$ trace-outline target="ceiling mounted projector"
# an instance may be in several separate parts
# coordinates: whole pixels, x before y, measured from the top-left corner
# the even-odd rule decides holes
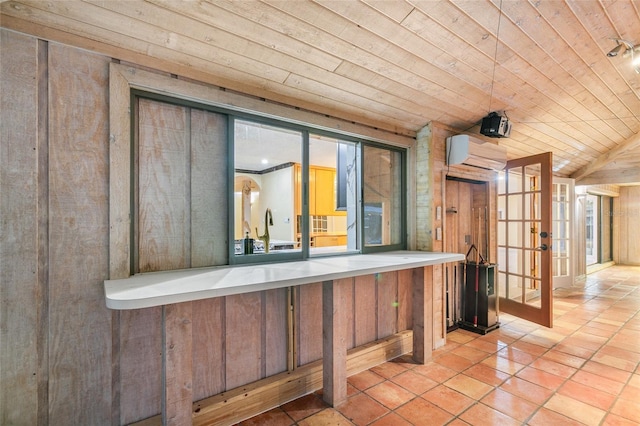
[[[511,124],[506,116],[500,116],[495,112],[491,112],[489,115],[483,118],[480,131],[481,134],[489,137],[498,138],[508,138],[510,134],[511,128]]]

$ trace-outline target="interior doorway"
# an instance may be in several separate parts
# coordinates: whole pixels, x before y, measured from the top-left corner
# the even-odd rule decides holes
[[[484,262],[488,263],[492,262],[491,246],[489,241],[490,233],[490,202],[489,183],[485,181],[473,180],[447,176],[445,184],[445,198],[446,230],[444,238],[444,251],[469,255],[471,260],[475,262],[477,257],[482,258]],[[464,272],[464,267],[462,263],[446,265],[445,275],[447,329],[451,331],[457,328],[463,317],[463,291],[461,283]],[[469,253],[472,246],[476,249]]]
[[[487,181],[483,175],[478,181],[452,176],[447,173],[444,183],[444,202],[446,215],[444,219],[444,251],[466,254],[467,262],[456,265],[448,265],[445,271],[446,306],[447,326],[463,325],[469,320],[459,321],[461,312],[469,318],[469,313],[462,307],[464,300],[460,283],[464,280],[467,289],[475,295],[474,305],[473,326],[479,328],[477,318],[481,311],[490,312],[493,307],[490,297],[496,297],[495,312],[505,312],[547,327],[552,327],[553,320],[552,305],[552,256],[553,252],[552,229],[552,199],[553,189],[551,152],[507,161],[505,168]],[[495,285],[480,286],[478,261],[480,265],[495,266],[497,271]],[[466,271],[470,266],[475,273],[475,282],[469,283]],[[476,257],[469,257],[470,250],[475,247],[479,253]],[[481,306],[478,302],[481,295],[489,302]]]

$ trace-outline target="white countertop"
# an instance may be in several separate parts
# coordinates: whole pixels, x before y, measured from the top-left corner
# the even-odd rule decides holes
[[[125,279],[105,280],[104,284],[107,308],[122,310],[143,308],[251,292],[313,283],[363,275],[420,267],[464,260],[464,254],[412,251],[396,251],[376,254],[361,254],[314,258],[302,261],[202,268],[173,271],[138,274]]]

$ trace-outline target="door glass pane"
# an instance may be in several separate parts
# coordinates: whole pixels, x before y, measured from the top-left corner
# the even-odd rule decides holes
[[[502,297],[508,297],[507,286],[506,287],[507,280],[507,276],[504,272],[499,272],[498,275],[498,294]]]
[[[302,163],[302,136],[301,132],[243,120],[235,120],[234,159],[235,168],[234,179],[234,228],[235,254],[239,256],[302,251],[297,236],[296,200],[301,200],[301,188],[296,183],[296,166]]]
[[[310,255],[332,252],[358,251],[357,229],[357,181],[358,177],[357,160],[357,144],[323,136],[311,134],[309,144],[309,213],[310,235]],[[299,239],[302,230],[298,229],[297,234]],[[302,214],[298,212],[297,217]]]
[[[541,215],[539,193],[535,191],[534,193],[530,193],[525,196],[525,210],[527,211],[529,219],[540,219]]]
[[[525,191],[534,192],[540,192],[540,168],[538,164],[534,164],[532,165],[526,165],[525,170],[526,182]]]
[[[515,194],[513,195],[507,195],[507,216],[508,220],[519,220],[523,219],[523,194]]]
[[[364,201],[364,246],[379,246],[400,244],[403,242],[402,235],[402,156],[400,152],[372,146],[364,146],[363,168],[364,180],[363,185]]]
[[[522,167],[514,167],[513,169],[509,169],[507,175],[506,193],[519,193],[523,192]]]
[[[527,276],[536,278],[540,277],[540,269],[541,255],[539,250],[526,250],[524,258],[525,260],[525,271],[524,271]]]
[[[572,285],[572,273],[570,261],[571,251],[570,247],[572,211],[573,201],[573,181],[569,179],[554,178],[552,198],[552,210],[553,264],[553,278],[554,288],[566,287]]]
[[[523,235],[523,224],[520,222],[508,222],[508,245],[511,247],[522,247]]]
[[[587,265],[590,265],[598,263],[598,224],[599,220],[598,215],[598,197],[594,195],[587,195],[586,200],[586,255]]]
[[[507,272],[514,274],[522,274],[521,254],[521,250],[517,249],[513,249],[509,248],[506,252],[507,253],[506,262]]]
[[[507,238],[506,229],[506,222],[502,221],[498,221],[498,236],[497,234],[498,241],[498,246],[502,246],[506,245],[506,236]]]
[[[540,232],[542,213],[541,206],[540,169],[539,165],[529,165],[525,167],[515,167],[507,171],[506,185],[498,183],[498,189],[507,194],[498,196],[499,221],[498,232],[498,242],[506,242],[506,247],[499,247],[499,259],[504,265],[498,265],[499,271],[505,272],[500,288],[506,293],[506,298],[523,303],[538,304],[541,261],[541,241]],[[506,201],[502,205],[504,211],[500,212],[501,204],[500,198]],[[505,225],[499,226],[503,220]],[[499,235],[506,232],[506,235]]]

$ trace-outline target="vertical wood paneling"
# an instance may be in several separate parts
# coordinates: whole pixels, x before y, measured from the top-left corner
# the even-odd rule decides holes
[[[416,139],[416,152],[415,156],[416,166],[416,174],[415,178],[416,190],[416,249],[429,251],[432,250],[433,239],[432,230],[432,208],[434,201],[433,174],[434,172],[433,167],[434,161],[433,157],[435,149],[433,140],[432,125],[430,124],[419,130]]]
[[[49,420],[48,393],[48,384],[49,376],[48,365],[49,349],[48,340],[49,327],[48,323],[49,315],[49,211],[49,95],[48,41],[38,40],[38,141],[38,204],[37,208],[38,214],[38,299],[37,303],[38,315],[38,333],[37,337],[38,363],[38,404],[37,411],[39,424],[48,424]]]
[[[443,208],[443,213],[445,220],[443,225],[444,247],[444,252],[461,253],[466,253],[463,246],[464,241],[458,225],[459,212],[461,208],[458,198],[460,182],[453,180],[445,180],[445,202]],[[459,318],[460,302],[459,263],[445,265],[446,274],[444,286],[447,296],[448,321],[447,326],[453,326]]]
[[[413,275],[413,358],[418,363],[423,364],[431,358],[433,346],[433,315],[434,315],[432,303],[433,289],[433,272],[432,267],[425,267],[412,269]]]
[[[263,329],[265,345],[264,349],[265,355],[265,375],[268,376],[285,371],[287,368],[287,313],[288,306],[287,301],[287,288],[265,291],[265,325]]]
[[[347,324],[345,316],[350,307],[343,295],[351,290],[352,279],[339,279],[339,280],[323,282],[322,301],[323,319],[322,323],[323,331],[323,400],[335,407],[345,401],[347,396],[347,344],[346,340]]]
[[[131,225],[133,217],[131,198],[132,151],[131,146],[131,98],[129,84],[117,64],[111,63],[109,72],[109,201],[110,239],[109,262],[109,273],[111,279],[127,278],[131,273],[132,259],[132,244]]]
[[[377,325],[377,340],[389,336],[399,331],[398,328],[398,297],[397,272],[387,272],[376,275],[377,289],[378,298],[377,303],[377,310],[378,314]]]
[[[354,308],[355,304],[355,278],[347,278],[350,282],[348,285],[348,289],[341,293],[344,300],[344,306],[348,307],[346,310],[344,319],[346,326],[346,333],[345,337],[347,342],[347,350],[356,347],[355,340],[355,312]]]
[[[489,252],[489,236],[487,232],[486,225],[489,213],[488,192],[488,186],[487,182],[482,184],[470,184],[471,188],[472,206],[472,215],[473,213],[472,224],[473,232],[476,237],[475,243],[480,254],[486,259]]]
[[[41,378],[38,356],[46,352],[46,340],[38,340],[39,312],[47,301],[39,298],[38,289],[41,279],[46,279],[46,274],[42,274],[44,265],[40,265],[38,225],[40,178],[46,183],[47,176],[39,176],[38,111],[38,45],[35,39],[0,29],[0,108],[2,115],[0,130],[0,262],[0,357],[2,364],[0,371],[0,381],[2,388],[0,395],[0,424],[37,424],[39,411],[41,407],[38,398],[38,383]]]
[[[120,331],[119,335],[120,343],[120,375],[119,379],[121,410],[120,424],[126,424],[152,416],[161,412],[162,389],[162,307],[120,311]]]
[[[458,195],[459,191],[458,187],[460,182],[451,180],[445,180],[445,204],[443,208],[443,215],[445,215],[445,222],[443,230],[443,234],[445,242],[444,251],[449,252],[459,252],[458,244],[460,240],[459,233],[459,228],[457,225],[457,213],[453,213],[459,208]]]
[[[412,292],[413,273],[412,270],[402,270],[397,272],[398,290],[398,331],[402,331],[412,329],[413,325],[413,315]]]
[[[49,420],[50,424],[111,424],[112,381],[111,376],[111,314],[105,306],[102,282],[108,277],[109,219],[108,194],[109,184],[108,163],[108,60],[76,49],[50,43],[49,58],[50,119],[49,232],[49,296]]]
[[[613,212],[620,219],[620,233],[621,231],[619,260],[621,264],[628,265],[640,265],[640,227],[637,225],[640,219],[640,186],[633,187],[620,187],[619,210]]]
[[[440,214],[440,219],[437,218],[436,211],[437,208],[442,206],[444,196],[443,189],[443,179],[442,166],[444,163],[444,149],[442,152],[436,151],[434,157],[434,162],[440,162],[441,167],[434,167],[431,171],[433,178],[433,184],[434,198],[432,204],[430,205],[432,221],[432,234],[433,242],[432,251],[441,252],[443,251],[444,243],[442,238],[438,239],[437,236],[437,228],[442,228],[442,221],[443,213]]]
[[[432,301],[432,316],[434,349],[444,344],[444,340],[446,337],[446,321],[445,290],[443,280],[443,265],[432,265],[432,286],[433,290]],[[441,285],[434,285],[437,281]]]
[[[226,330],[225,337],[225,354],[226,388],[231,389],[260,379],[262,370],[262,351],[261,347],[262,339],[262,296],[260,292],[250,293],[225,297]]]
[[[227,240],[227,123],[224,115],[140,98],[138,131],[139,169],[138,243],[139,267],[141,272],[227,264],[228,259]]]
[[[321,359],[322,355],[322,305],[317,301],[322,300],[322,283],[315,283],[298,287],[297,295],[298,297],[296,311],[297,315],[296,319],[298,326],[296,331],[297,335],[297,346],[298,360],[297,365],[303,365]]]
[[[182,426],[192,424],[193,381],[192,376],[192,302],[184,302],[186,303],[170,304],[162,307],[163,311],[163,392],[163,423],[168,426]]]
[[[355,277],[354,307],[355,337],[354,335],[355,346],[359,346],[365,343],[376,340],[377,332],[377,314],[376,309],[377,305],[376,290],[376,283],[374,275],[367,275]]]
[[[473,236],[474,236],[472,229],[472,210],[471,183],[461,183],[458,186],[458,212],[456,216],[457,220],[458,234],[458,246],[461,253],[466,254],[471,245],[475,243]]]
[[[196,401],[221,392],[225,390],[224,381],[224,361],[224,323],[225,319],[224,306],[224,298],[215,298],[195,301],[193,303],[193,394]]]
[[[140,272],[175,269],[189,267],[190,263],[190,244],[189,235],[190,211],[189,207],[190,191],[189,179],[190,155],[190,139],[187,108],[144,99],[139,100],[139,173],[138,244]]]
[[[228,219],[227,198],[227,120],[225,115],[195,109],[191,109],[191,208],[191,267],[195,267],[228,264],[227,226]]]

